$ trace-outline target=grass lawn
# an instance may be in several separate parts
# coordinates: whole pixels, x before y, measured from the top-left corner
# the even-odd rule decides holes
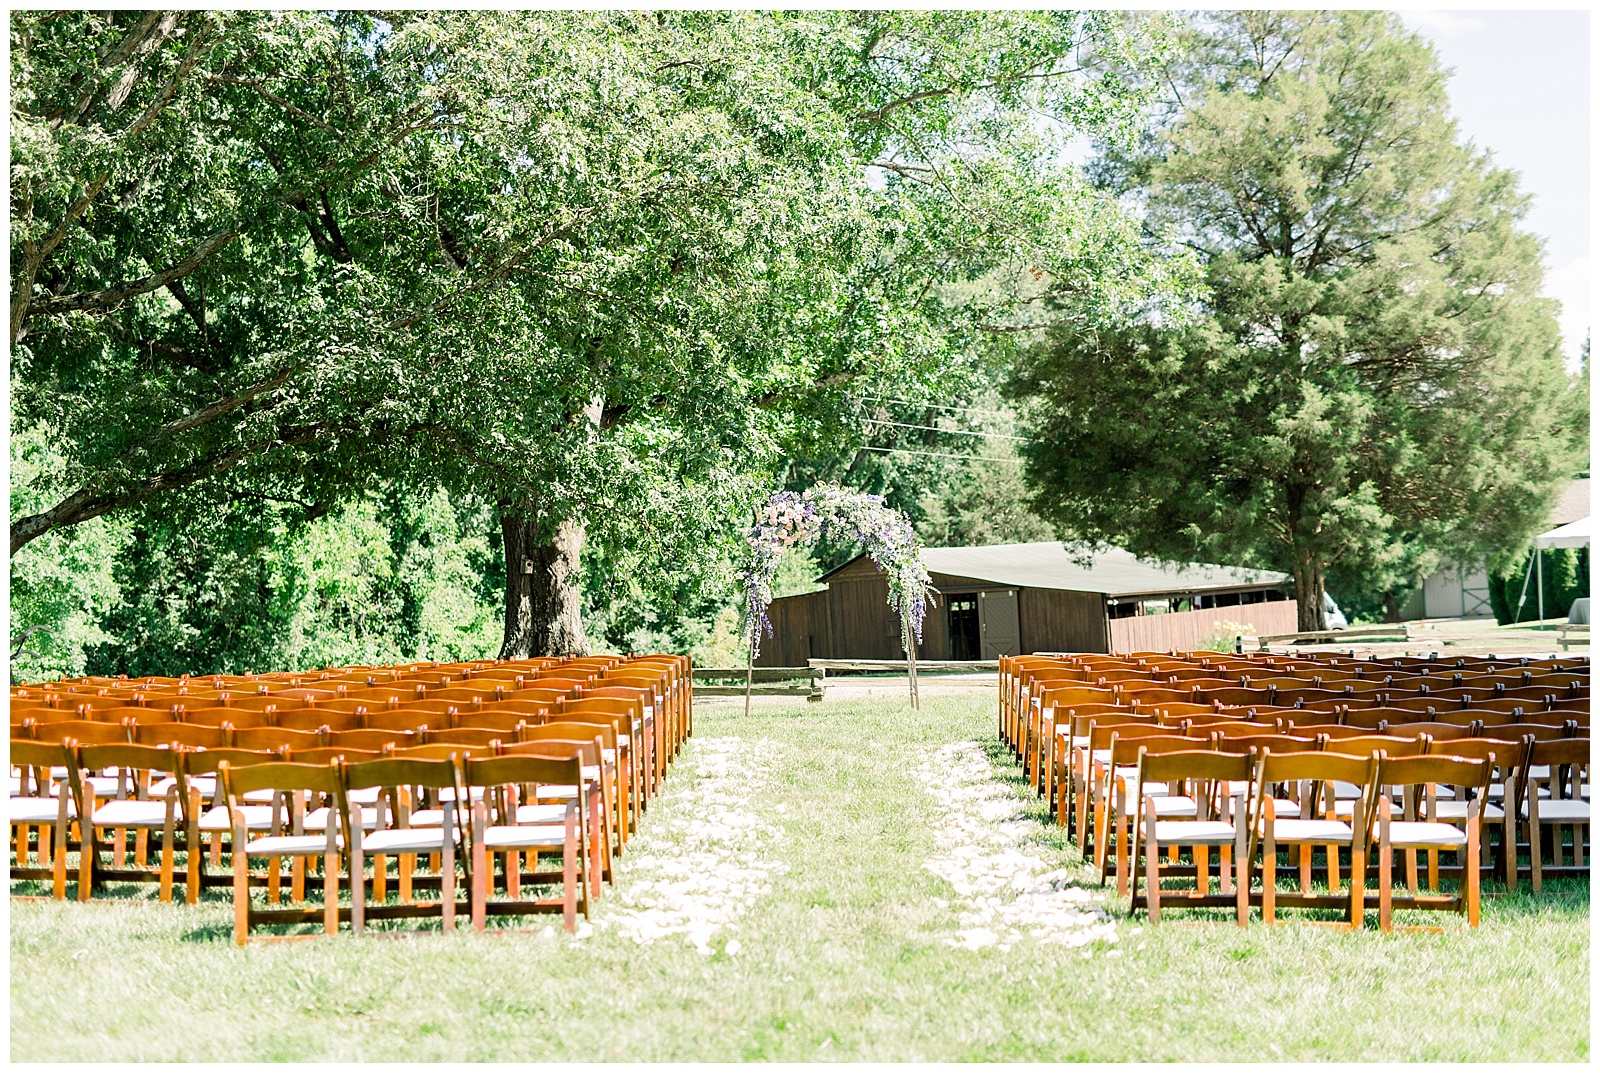
[[[963,900],[923,864],[937,854],[938,805],[915,773],[943,744],[981,741],[1022,814],[1043,819],[994,739],[992,694],[928,697],[919,715],[900,702],[763,703],[747,720],[737,705],[701,706],[691,741],[623,864],[619,889],[601,900],[590,936],[437,934],[406,925],[413,934],[232,946],[228,894],[220,890],[194,908],[158,904],[151,888],[122,887],[94,903],[11,902],[11,1058],[18,1061],[435,1060],[1348,1060],[1585,1061],[1589,1055],[1589,900],[1587,883],[1486,901],[1480,930],[1423,935],[1349,934],[1298,924],[1244,929],[1176,911],[1152,929],[1107,898],[1118,940],[1071,948],[1023,938],[1006,950],[954,946]],[[695,770],[733,748],[762,758],[760,778],[746,781],[739,807],[763,826],[725,866],[735,878],[703,954],[682,934],[642,944],[625,906],[644,905],[646,877],[661,877],[698,846],[695,825],[718,801],[696,791]],[[1031,852],[1089,884],[1074,850],[1047,825],[1018,827]]]

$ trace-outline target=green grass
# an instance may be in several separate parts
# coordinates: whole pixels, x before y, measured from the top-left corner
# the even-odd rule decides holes
[[[783,833],[762,854],[788,863],[771,888],[701,956],[679,937],[643,947],[602,925],[587,939],[419,931],[393,939],[349,936],[234,948],[225,891],[192,908],[160,905],[146,887],[91,903],[11,902],[11,1056],[13,1060],[812,1060],[1586,1060],[1590,1049],[1588,884],[1485,901],[1482,927],[1439,935],[1336,932],[1303,924],[1244,930],[1174,910],[1156,928],[1121,919],[1118,943],[1080,951],[1023,940],[1007,952],[950,947],[960,900],[921,865],[935,851],[928,829],[934,806],[910,774],[923,753],[950,741],[993,739],[991,695],[928,697],[920,714],[890,702],[764,705],[746,720],[737,704],[699,710],[696,738],[731,737],[782,743],[773,775],[752,808]],[[696,754],[691,742],[646,827],[673,823],[672,784],[685,785]],[[1076,869],[1078,856],[1051,828],[1040,827],[1039,854]]]

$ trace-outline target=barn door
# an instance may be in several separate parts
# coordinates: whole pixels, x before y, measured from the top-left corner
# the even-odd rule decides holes
[[[979,592],[978,606],[983,660],[992,660],[1004,655],[1020,655],[1020,632],[1017,601],[1015,589]]]

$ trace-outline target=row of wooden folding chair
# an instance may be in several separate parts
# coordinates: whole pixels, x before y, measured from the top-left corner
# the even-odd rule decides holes
[[[1161,875],[1177,876],[1175,849],[1189,846],[1197,881],[1194,894],[1183,896],[1185,904],[1232,904],[1242,925],[1252,898],[1270,924],[1277,905],[1343,906],[1357,926],[1363,913],[1363,877],[1372,851],[1377,853],[1380,927],[1391,927],[1393,905],[1461,910],[1476,927],[1486,822],[1503,815],[1507,884],[1516,884],[1518,851],[1530,843],[1530,866],[1536,891],[1543,871],[1543,831],[1553,830],[1553,868],[1585,873],[1590,804],[1575,791],[1587,781],[1589,754],[1586,741],[1491,742],[1428,744],[1348,740],[1315,748],[1263,741],[1255,753],[1254,795],[1247,809],[1239,798],[1239,777],[1249,761],[1232,745],[1211,754],[1233,756],[1229,761],[1207,759],[1180,739],[1162,749],[1152,737],[1140,755],[1131,851],[1117,856],[1119,889],[1139,909],[1140,837],[1144,836],[1145,907],[1159,920]],[[1358,785],[1362,792],[1344,813],[1329,807],[1317,818],[1313,789],[1284,799],[1279,788],[1294,781],[1306,786]],[[1300,850],[1301,892],[1287,896],[1277,893],[1277,850],[1281,847]],[[1222,903],[1207,893],[1206,855],[1214,845],[1233,857],[1234,874],[1223,879]],[[1211,786],[1188,812],[1165,807],[1175,776],[1182,783],[1205,779]],[[1324,849],[1328,894],[1308,890],[1312,847]],[[1438,856],[1455,853],[1456,894],[1440,895]],[[1392,868],[1396,852],[1404,855],[1409,896],[1395,899]],[[1509,774],[1501,806],[1494,806],[1489,781],[1496,767]],[[1351,889],[1340,891],[1339,848],[1350,854]],[[1428,895],[1419,893],[1418,853],[1428,855]],[[1261,893],[1250,895],[1250,870],[1260,856]],[[1521,779],[1515,774],[1544,767],[1550,774]],[[1561,860],[1568,847],[1575,864],[1569,870]],[[1454,787],[1454,795],[1440,797],[1438,786]],[[1563,826],[1571,830],[1570,848],[1560,834]],[[1519,843],[1517,829],[1528,830],[1528,843]],[[1160,864],[1161,850],[1168,850],[1169,866]],[[1358,778],[1358,765],[1368,765],[1365,779]],[[1248,832],[1237,820],[1249,814]],[[1221,805],[1222,815],[1205,815]]]
[[[1478,924],[1480,874],[1477,865],[1489,762],[1426,756],[1392,757],[1382,750],[1366,757],[1315,751],[1284,753],[1275,761],[1269,747],[1256,756],[1229,752],[1176,751],[1141,755],[1133,803],[1137,811],[1126,867],[1132,912],[1145,909],[1152,924],[1160,921],[1162,905],[1224,905],[1234,909],[1240,926],[1247,925],[1251,903],[1261,906],[1264,922],[1272,923],[1278,905],[1343,905],[1352,927],[1362,926],[1366,872],[1371,854],[1376,851],[1380,928],[1390,930],[1395,902],[1415,908],[1447,908],[1466,913],[1470,927]],[[1284,895],[1276,891],[1277,849],[1311,845],[1347,847],[1351,854],[1350,883],[1341,893]],[[1464,854],[1463,880],[1455,896],[1413,894],[1396,899],[1393,880],[1393,853],[1432,847]],[[1274,786],[1289,781],[1359,783],[1363,792],[1349,819],[1278,817]],[[1389,789],[1423,787],[1440,783],[1467,787],[1474,803],[1462,827],[1434,820],[1424,812],[1413,820],[1395,820]],[[1151,785],[1169,792],[1174,785],[1190,789],[1198,807],[1195,818],[1160,819]],[[1196,883],[1192,894],[1162,890],[1162,881],[1179,871],[1162,857],[1185,848],[1191,852]],[[1224,863],[1218,895],[1208,892],[1209,850],[1217,847]],[[1253,893],[1252,871],[1262,875],[1262,891]],[[1260,869],[1251,868],[1257,852],[1263,857]]]
[[[359,867],[360,831],[377,826],[368,850],[378,855],[372,883],[381,902],[385,854],[440,853],[439,845],[413,846],[406,839],[438,840],[438,834],[395,834],[351,793],[348,809],[342,796],[308,814],[303,795],[290,803],[286,791],[316,789],[308,785],[234,783],[225,805],[203,810],[198,786],[185,788],[185,773],[213,775],[251,771],[259,766],[306,772],[345,767],[364,771],[370,764],[427,762],[429,757],[328,756],[261,754],[226,749],[203,754],[133,745],[87,746],[14,742],[13,762],[33,774],[32,793],[12,800],[12,825],[18,850],[14,878],[51,878],[56,898],[64,896],[68,825],[80,815],[91,817],[79,833],[79,898],[85,900],[99,880],[160,878],[162,899],[170,901],[179,833],[187,832],[190,902],[197,899],[203,856],[200,841],[203,831],[230,832],[233,847],[245,847],[242,860],[236,855],[233,878],[237,906],[248,905],[248,858],[269,858],[268,897],[275,904],[280,888],[276,861],[284,856],[297,860],[293,881],[296,901],[303,897],[305,858],[346,830]],[[595,864],[583,864],[584,883],[595,887],[610,870],[611,855],[599,739],[582,740],[589,728],[566,726],[565,738],[523,743],[501,751],[513,758],[570,759],[584,767],[577,779],[526,779],[552,788],[588,786],[592,792],[579,800],[576,790],[565,798],[587,816],[584,853],[596,853]],[[123,792],[102,804],[90,772],[115,766],[139,779],[138,797]],[[483,847],[509,854],[507,880],[513,902],[522,873],[516,870],[517,832],[478,840]],[[119,827],[113,869],[96,868],[103,842],[100,830]],[[145,836],[160,829],[160,869],[145,868]],[[123,845],[128,828],[139,833],[135,870],[124,869]],[[461,798],[458,784],[446,783],[436,827]],[[548,818],[549,807],[527,804],[499,814],[527,823],[530,809]],[[287,923],[304,918],[298,911],[268,912],[254,921]],[[38,828],[38,869],[28,869],[29,825]],[[145,797],[153,774],[163,775],[164,791],[157,800]],[[400,879],[403,902],[409,905],[410,871],[402,857]],[[65,784],[50,792],[50,771],[62,770]],[[415,907],[401,907],[378,915],[417,915]],[[475,895],[475,923],[482,924],[482,898]],[[349,823],[353,808],[362,807],[363,824]],[[359,890],[353,912],[359,930],[362,902]],[[248,933],[251,917],[243,912],[241,936]],[[445,753],[444,760],[472,753],[460,749]],[[567,882],[569,927],[573,885]],[[267,801],[251,797],[256,791],[270,791]],[[452,896],[444,914],[454,913]]]

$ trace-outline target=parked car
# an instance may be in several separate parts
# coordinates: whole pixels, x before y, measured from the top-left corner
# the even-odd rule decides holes
[[[1348,622],[1331,595],[1324,592],[1324,605],[1326,622],[1328,630],[1344,630],[1348,628]]]

